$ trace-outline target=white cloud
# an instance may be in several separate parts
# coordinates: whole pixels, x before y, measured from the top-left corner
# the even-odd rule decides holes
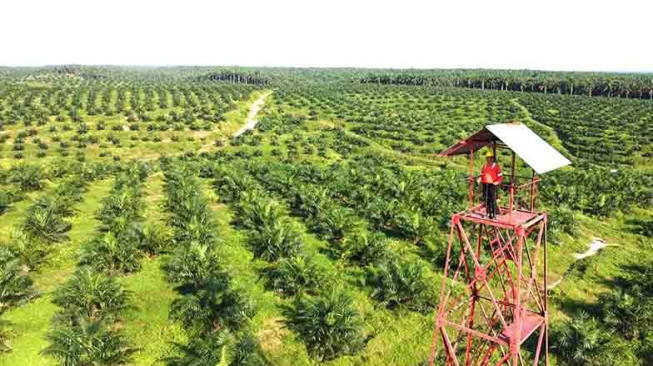
[[[0,24],[0,65],[36,65],[71,63],[94,64],[303,66],[426,68],[523,68],[557,70],[586,70],[653,71],[653,53],[650,38],[650,19],[653,14],[653,4],[646,1],[614,1],[557,0],[539,1],[519,0],[383,1],[332,0],[328,1],[163,1],[115,0],[111,1],[73,0],[52,1],[23,0],[9,2],[0,6],[3,15]]]

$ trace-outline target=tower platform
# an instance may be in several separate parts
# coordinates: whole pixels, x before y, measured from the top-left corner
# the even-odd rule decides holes
[[[499,213],[496,218],[492,219],[488,217],[486,209],[483,205],[479,205],[458,213],[460,219],[480,223],[491,225],[503,228],[509,228],[514,229],[518,227],[527,228],[534,225],[544,219],[546,215],[543,213],[532,211],[525,209],[510,209],[506,207],[499,207]]]

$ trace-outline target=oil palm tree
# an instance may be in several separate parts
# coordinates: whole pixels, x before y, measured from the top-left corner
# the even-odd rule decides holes
[[[41,239],[47,242],[61,242],[67,240],[68,237],[65,233],[70,230],[72,225],[65,220],[63,216],[57,213],[57,207],[52,205],[46,206],[37,204],[30,207],[26,213],[26,219],[23,225],[23,231],[30,236],[34,238]]]
[[[311,219],[311,224],[322,237],[332,242],[338,242],[344,239],[345,234],[349,232],[359,224],[350,210],[333,205],[330,205],[324,209],[324,211]]]
[[[144,251],[150,255],[156,255],[170,250],[172,243],[172,231],[167,227],[157,223],[147,223],[142,229],[142,239],[139,249]]]
[[[604,313],[603,320],[609,327],[617,331],[626,339],[630,341],[640,338],[640,335],[649,333],[648,325],[653,321],[653,302],[640,292],[638,286],[637,285],[631,293],[622,289],[619,289],[611,293],[602,295],[599,300]]]
[[[362,231],[355,233],[344,240],[343,247],[344,253],[341,255],[351,262],[364,266],[371,264],[380,262],[388,258],[389,252],[387,247],[388,241],[384,234],[377,232],[372,233],[365,231]]]
[[[30,300],[38,295],[37,291],[32,287],[33,281],[26,274],[20,262],[20,259],[13,252],[6,248],[0,248],[0,318],[9,309],[22,304]],[[0,352],[9,351],[11,348],[8,343],[8,333],[5,328],[9,322],[0,319]]]
[[[36,290],[32,287],[33,282],[26,272],[21,264],[18,256],[7,248],[0,248],[0,314],[10,308],[24,303],[37,296]]]
[[[20,165],[15,167],[14,167],[10,173],[10,178],[11,182],[17,185],[24,191],[29,191],[40,190],[42,187],[42,173],[40,167],[37,165]]]
[[[346,293],[338,292],[332,292],[326,295],[312,298],[306,297],[297,298],[291,306],[284,306],[283,313],[285,326],[297,333],[304,342],[310,355],[321,361],[334,359],[342,355],[353,354],[363,347],[362,322],[359,314],[354,307],[352,297]]]
[[[253,306],[243,295],[240,291],[235,290],[230,287],[231,279],[226,272],[211,273],[204,282],[203,286],[195,291],[173,301],[170,312],[172,318],[181,322],[184,327],[199,335],[209,334],[227,328],[236,330],[242,327],[253,314]]]
[[[594,318],[590,318],[586,313],[582,313],[570,320],[564,323],[558,331],[554,332],[554,345],[553,350],[557,352],[565,363],[573,366],[577,365],[579,366],[588,364],[596,352],[606,340],[607,334],[599,328],[598,322]]]
[[[267,279],[267,283],[269,287],[283,294],[292,296],[301,295],[305,293],[316,294],[318,289],[326,283],[326,273],[324,269],[317,264],[313,257],[307,256],[297,256],[293,257],[280,259],[277,263],[271,265],[265,272]]]
[[[284,257],[292,257],[298,254],[302,246],[301,236],[299,230],[291,223],[275,219],[275,221],[265,223],[256,230],[251,231],[248,241],[251,247],[255,257],[268,261],[275,261]]]
[[[105,226],[105,230],[121,231],[126,225],[135,220],[141,219],[141,214],[144,207],[144,202],[140,190],[134,188],[115,191],[111,194],[103,201],[103,205],[97,216]]]
[[[203,287],[213,273],[220,271],[219,259],[211,246],[197,242],[191,242],[188,246],[176,248],[173,254],[167,262],[163,265],[168,281],[178,286],[178,290],[183,293],[190,293],[195,292]]]
[[[415,245],[421,242],[425,236],[434,231],[434,227],[435,225],[432,218],[424,216],[419,209],[404,207],[400,207],[396,215],[393,220],[394,227],[404,236],[412,240]]]
[[[389,308],[405,307],[414,310],[421,311],[425,311],[429,309],[430,299],[434,298],[428,281],[425,275],[425,267],[420,262],[410,261],[404,261],[392,258],[384,263],[378,264],[369,270],[367,284],[374,288],[371,297],[379,301]]]
[[[241,198],[236,206],[239,216],[240,224],[244,227],[250,229],[256,229],[266,224],[278,221],[281,216],[281,210],[279,204],[275,201],[269,198],[265,193],[258,189],[253,190],[242,193]]]
[[[105,233],[91,240],[83,249],[80,262],[81,265],[88,265],[99,271],[127,273],[138,271],[141,266],[141,261],[143,254],[139,249],[141,241],[140,233],[133,229],[129,229],[121,233],[116,234],[111,231]]]
[[[128,345],[126,338],[117,330],[113,329],[101,321],[89,321],[81,319],[78,326],[64,326],[55,328],[46,336],[50,343],[42,352],[45,355],[51,356],[67,366],[113,366],[129,364],[131,357],[136,350]]]
[[[225,330],[203,337],[195,337],[190,340],[188,344],[183,344],[175,343],[174,346],[180,355],[171,357],[164,359],[167,365],[174,366],[263,366],[269,364],[263,355],[259,345],[253,336],[247,333],[243,335],[237,336],[230,332]]]
[[[91,321],[114,318],[130,307],[129,302],[130,292],[124,289],[115,277],[94,271],[89,267],[80,267],[72,278],[55,291],[52,302],[61,307],[57,319],[68,322],[81,318]]]

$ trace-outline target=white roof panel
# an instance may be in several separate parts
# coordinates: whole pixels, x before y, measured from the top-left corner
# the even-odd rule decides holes
[[[512,150],[532,168],[539,174],[545,173],[562,167],[571,164],[571,162],[526,126],[526,125],[519,123],[504,123],[485,126],[488,130]]]

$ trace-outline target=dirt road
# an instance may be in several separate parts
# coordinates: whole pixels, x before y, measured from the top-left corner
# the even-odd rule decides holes
[[[233,137],[237,137],[249,130],[253,130],[259,121],[256,118],[257,114],[263,106],[267,97],[272,93],[270,92],[266,92],[261,95],[252,105],[248,114],[245,125],[244,125],[235,133],[234,133]]]

